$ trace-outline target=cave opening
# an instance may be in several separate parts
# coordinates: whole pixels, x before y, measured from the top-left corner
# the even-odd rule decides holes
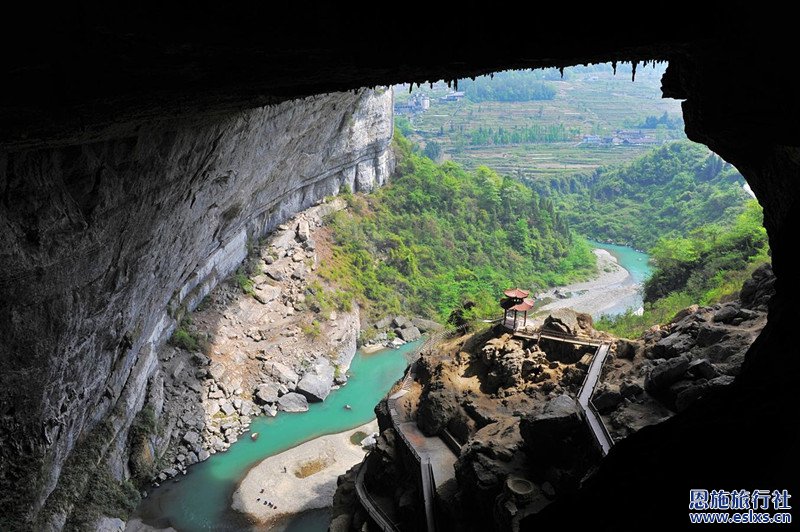
[[[367,85],[444,77],[453,79],[511,67],[560,66],[590,61],[670,59],[663,93],[682,99],[687,136],[705,144],[740,170],[764,208],[776,280],[776,294],[769,306],[769,322],[747,354],[740,377],[719,400],[700,402],[656,428],[644,429],[623,442],[603,462],[596,474],[574,495],[553,504],[536,518],[536,525],[592,524],[596,529],[630,529],[633,521],[657,514],[675,527],[686,526],[687,491],[713,485],[735,488],[765,486],[795,490],[798,438],[793,385],[799,373],[793,331],[798,316],[794,303],[800,290],[792,272],[793,228],[797,226],[797,146],[800,144],[795,125],[800,112],[783,67],[792,62],[789,22],[738,2],[719,11],[723,23],[708,25],[708,19],[686,2],[673,12],[643,26],[632,8],[627,15],[619,11],[621,32],[596,31],[601,8],[587,11],[587,21],[575,21],[575,32],[584,36],[564,41],[561,27],[545,25],[529,40],[523,23],[486,15],[487,37],[480,45],[428,47],[425,36],[440,32],[443,42],[458,42],[459,30],[477,22],[474,14],[452,14],[454,25],[444,28],[423,20],[417,28],[400,27],[398,20],[380,21],[396,32],[418,37],[382,46],[359,46],[359,31],[342,40],[333,38],[334,28],[351,27],[356,20],[363,29],[379,21],[344,10],[302,19],[306,25],[281,24],[279,18],[253,12],[250,31],[242,31],[241,13],[191,14],[192,29],[170,36],[181,19],[165,11],[160,18],[139,13],[107,20],[98,12],[85,19],[76,14],[40,25],[35,47],[3,47],[18,55],[4,63],[2,155],[0,156],[3,238],[0,321],[5,338],[0,345],[2,367],[2,513],[12,529],[32,522],[62,528],[66,500],[45,501],[73,486],[66,476],[59,491],[59,472],[79,442],[95,427],[110,438],[91,443],[85,463],[95,463],[125,440],[133,414],[142,403],[152,356],[147,355],[146,341],[159,336],[163,324],[144,315],[161,316],[182,278],[219,246],[209,239],[191,238],[202,216],[197,213],[214,203],[196,196],[234,200],[211,216],[236,212],[227,208],[237,201],[225,194],[225,183],[247,180],[240,153],[222,132],[257,126],[258,115],[236,115],[241,110],[292,98]],[[196,257],[179,264],[161,261],[159,249],[179,250],[176,255]],[[231,155],[224,164],[210,164],[210,145]],[[542,19],[563,20],[567,10],[555,6]],[[627,494],[625,511],[607,511],[618,507],[620,493]],[[254,28],[257,20],[275,31]],[[297,49],[310,52],[297,62]],[[269,192],[280,198],[285,188]]]

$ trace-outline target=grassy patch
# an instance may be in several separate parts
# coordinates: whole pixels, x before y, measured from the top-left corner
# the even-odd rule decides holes
[[[320,322],[316,320],[312,320],[310,323],[301,325],[301,331],[307,336],[312,339],[316,339],[320,337],[321,333],[321,327]]]
[[[243,293],[252,296],[254,295],[254,283],[248,276],[244,270],[240,268],[235,274],[234,277],[235,284],[241,289]]]
[[[369,435],[362,431],[355,431],[349,438],[351,444],[359,446],[364,439]]]
[[[302,462],[294,471],[294,475],[298,478],[306,478],[323,470],[329,466],[328,461],[321,457]]]

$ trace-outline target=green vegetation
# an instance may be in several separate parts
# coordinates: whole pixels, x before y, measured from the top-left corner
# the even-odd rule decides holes
[[[542,81],[545,71],[529,71],[507,71],[498,73],[491,76],[480,76],[473,80],[467,79],[459,81],[459,86],[464,92],[466,97],[475,102],[492,101],[515,102],[522,102],[534,100],[552,100],[556,95],[556,91],[552,84]]]
[[[442,321],[467,298],[477,304],[473,311],[476,315],[497,315],[497,295],[511,284],[534,288],[563,284],[586,276],[594,270],[594,257],[585,241],[574,236],[566,220],[549,201],[514,179],[500,176],[489,168],[480,167],[471,173],[452,161],[440,165],[414,152],[410,143],[398,131],[394,148],[398,159],[398,174],[390,185],[367,197],[346,195],[349,211],[335,214],[330,221],[334,240],[334,257],[320,268],[321,275],[336,283],[368,307],[374,314],[415,313]]]
[[[234,276],[234,280],[237,286],[241,289],[243,293],[252,296],[254,295],[254,284],[245,271],[241,268],[237,270]]]
[[[536,124],[525,127],[514,127],[510,130],[499,127],[496,131],[492,128],[484,129],[482,126],[469,132],[469,145],[501,145],[531,143],[546,143],[567,141],[577,136],[581,131],[575,127],[568,131],[563,124]]]
[[[702,146],[686,141],[666,144],[627,165],[598,169],[590,177],[578,176],[537,181],[534,186],[543,193],[549,193],[561,210],[569,214],[569,222],[578,232],[595,239],[630,245],[640,249],[649,249],[661,239],[686,235],[695,229],[711,223],[727,223],[742,211],[747,196],[742,187],[744,179],[733,167]]]
[[[693,231],[686,237],[674,237],[661,239],[651,252],[656,265],[655,272],[644,286],[645,312],[641,317],[628,313],[611,319],[605,318],[598,321],[597,326],[620,336],[635,337],[654,324],[668,322],[675,313],[692,304],[706,305],[730,299],[737,294],[742,284],[758,266],[770,260],[768,242],[761,208],[755,200],[750,200],[732,225],[714,224],[701,227]]]
[[[198,351],[205,352],[208,347],[208,343],[207,339],[191,328],[192,322],[191,316],[187,314],[182,319],[169,341],[170,345],[189,351]]]
[[[321,334],[321,325],[318,320],[314,319],[309,323],[301,325],[301,331],[307,336],[312,339],[317,339]]]

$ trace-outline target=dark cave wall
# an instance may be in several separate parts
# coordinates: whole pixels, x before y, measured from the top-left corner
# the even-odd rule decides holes
[[[596,529],[635,530],[654,517],[676,529],[686,525],[686,491],[691,487],[792,488],[798,438],[796,380],[799,376],[796,340],[798,285],[791,257],[798,227],[800,106],[792,83],[782,74],[795,63],[794,17],[760,5],[742,2],[670,2],[657,17],[643,13],[641,3],[626,2],[582,8],[558,5],[544,9],[535,20],[502,10],[469,9],[410,20],[331,5],[318,14],[299,2],[292,17],[228,7],[153,14],[144,5],[130,13],[99,10],[82,1],[79,9],[37,13],[3,34],[0,97],[0,170],[0,332],[0,439],[0,495],[32,488],[31,502],[52,488],[59,465],[79,435],[119,404],[126,410],[142,399],[151,353],[143,348],[161,320],[146,309],[164,309],[200,262],[248,226],[248,233],[270,225],[253,209],[258,201],[268,205],[288,189],[278,178],[266,196],[233,193],[250,175],[236,159],[253,150],[279,166],[324,151],[326,138],[302,151],[286,145],[272,152],[271,143],[284,137],[287,129],[273,128],[260,142],[242,110],[310,94],[387,82],[461,77],[514,67],[554,66],[613,60],[669,59],[672,64],[664,81],[665,95],[683,98],[688,136],[706,144],[742,171],[763,205],[778,280],[767,326],[748,354],[744,371],[733,388],[714,400],[703,400],[664,424],[646,429],[618,444],[577,497],[557,502],[527,526],[590,524]],[[222,214],[238,203],[254,220],[224,223]],[[192,140],[187,123],[205,132]],[[116,421],[113,429],[124,434],[125,422]],[[313,190],[291,179],[297,191]],[[159,265],[163,253],[174,259]],[[151,152],[143,165],[142,149]]]
[[[367,190],[384,182],[394,163],[389,149],[393,128],[391,91],[369,89],[348,93],[339,93],[240,112],[175,129],[143,128],[134,136],[60,148],[3,153],[0,157],[0,302],[0,459],[0,490],[3,516],[26,510],[28,503],[36,514],[56,484],[65,459],[91,429],[103,421],[108,445],[126,437],[127,427],[145,399],[147,384],[156,370],[156,348],[169,337],[183,309],[192,309],[213,286],[235,269],[246,255],[249,240],[259,238],[292,214],[347,185],[353,190]],[[124,445],[117,444],[106,458],[118,476],[125,476]],[[39,524],[60,528],[65,513],[46,505],[48,519]]]

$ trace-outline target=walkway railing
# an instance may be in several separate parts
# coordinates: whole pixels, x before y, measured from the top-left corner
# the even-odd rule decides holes
[[[366,474],[368,461],[365,458],[358,472],[356,479],[356,491],[360,502],[374,521],[385,532],[396,532],[400,531],[399,524],[394,521],[370,495],[364,484],[364,478]]]
[[[610,344],[604,342],[597,350],[587,371],[587,374],[582,384],[578,394],[578,402],[584,414],[591,431],[603,455],[607,454],[613,444],[613,440],[591,400],[599,379],[603,364],[610,348]]]

